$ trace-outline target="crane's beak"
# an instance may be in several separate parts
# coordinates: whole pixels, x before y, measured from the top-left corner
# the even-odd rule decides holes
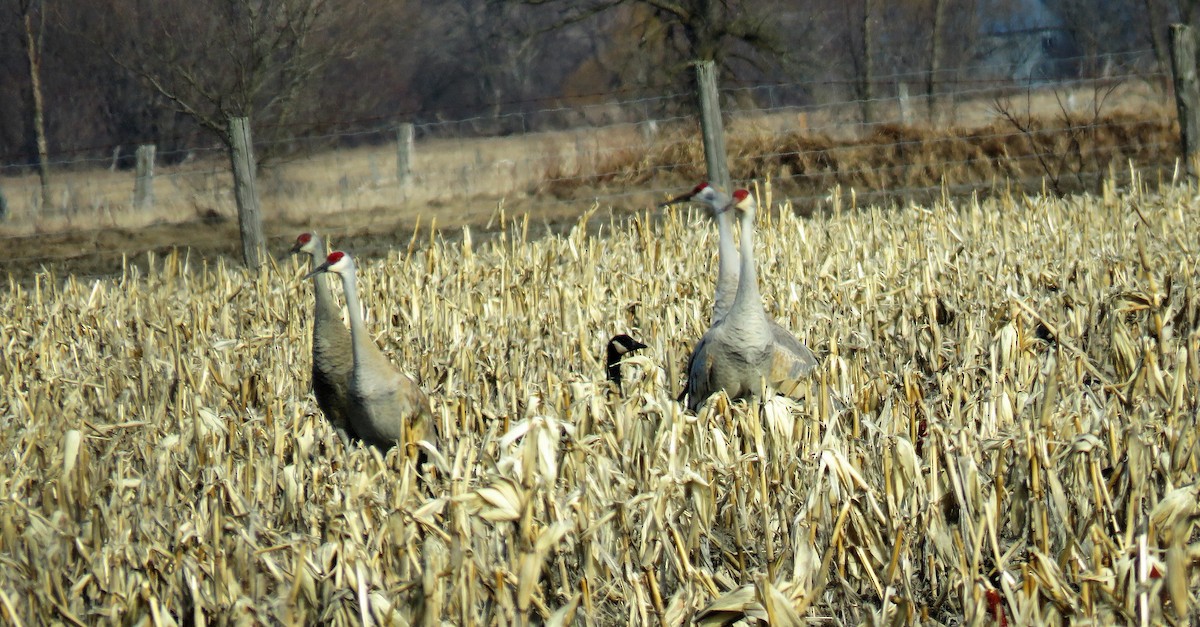
[[[296,242],[290,250],[290,254],[296,254],[300,252],[302,247],[302,245],[298,242]]]
[[[672,199],[662,203],[658,205],[659,208],[663,208],[688,201],[693,198],[693,194],[689,192],[689,193],[678,196]]]
[[[327,261],[316,268],[305,276],[304,279],[307,279],[321,273],[327,272],[330,265],[328,261]]]

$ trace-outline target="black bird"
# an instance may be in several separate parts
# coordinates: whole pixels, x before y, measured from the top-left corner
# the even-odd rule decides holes
[[[628,353],[648,347],[626,334],[618,334],[610,339],[607,345],[607,353],[606,364],[608,380],[614,383],[618,391],[621,392],[622,378],[620,364],[621,359]]]

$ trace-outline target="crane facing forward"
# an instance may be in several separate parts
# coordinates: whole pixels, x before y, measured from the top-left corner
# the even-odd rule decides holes
[[[340,310],[334,300],[326,276],[313,276],[315,299],[312,345],[312,386],[318,405],[337,433],[345,440],[357,438],[349,424],[349,382],[353,366],[353,360],[350,333],[343,322]],[[310,268],[317,268],[324,260],[326,255],[325,244],[315,232],[306,232],[299,236],[291,250],[292,254],[307,253],[310,257]]]
[[[334,251],[309,276],[328,271],[341,277],[347,307],[349,311],[353,364],[349,385],[349,423],[354,432],[366,442],[385,450],[400,442],[406,455],[418,458],[420,453],[415,449],[417,441],[424,439],[435,443],[429,401],[426,395],[412,378],[398,371],[376,346],[365,326],[357,291],[355,265],[350,255],[340,251]]]
[[[777,392],[790,396],[802,396],[804,391],[802,383],[817,365],[814,355],[788,331],[775,323],[765,312],[759,290],[754,257],[754,222],[757,205],[752,195],[745,188],[734,191],[732,202],[722,211],[736,210],[740,218],[740,265],[738,287],[732,304],[727,314],[707,331],[698,343],[689,361],[687,386],[684,392],[690,410],[696,410],[714,393],[724,389],[731,398],[741,398],[757,394],[764,383]]]

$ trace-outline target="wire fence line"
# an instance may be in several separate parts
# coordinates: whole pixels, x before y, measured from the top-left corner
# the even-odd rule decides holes
[[[846,98],[814,104],[794,95],[830,86],[836,80],[737,86],[722,89],[733,178],[739,182],[767,174],[782,186],[776,197],[811,206],[821,203],[834,185],[852,186],[861,198],[915,198],[945,189],[971,192],[1007,175],[1033,188],[1058,177],[1094,183],[1109,173],[1171,167],[1178,154],[1170,79],[1150,62],[1149,50],[1106,57],[1103,72],[1088,77],[1035,82],[988,78],[988,65],[937,75],[910,71],[876,78],[876,98]],[[337,215],[385,211],[401,216],[432,204],[486,213],[502,200],[514,207],[543,208],[556,215],[596,203],[634,209],[678,190],[682,180],[694,180],[705,171],[692,92],[623,98],[596,96],[595,101],[447,120],[435,112],[405,120],[343,124],[348,130],[291,139],[272,147],[283,156],[262,166],[259,193],[267,219],[295,223]],[[0,192],[6,216],[0,224],[0,241],[57,230],[85,233],[171,222],[229,219],[236,213],[227,156],[222,146],[210,143],[183,150],[158,153],[152,204],[134,207],[134,173],[117,167],[112,147],[82,155],[52,155],[52,204],[43,207],[39,178],[28,165],[0,164]],[[411,185],[396,173],[398,124],[411,122],[416,136]],[[534,120],[551,117],[561,120],[549,130],[538,130]],[[971,181],[968,166],[991,174]],[[933,82],[942,90],[931,95],[919,87]],[[1101,140],[1079,143],[1080,136],[1106,134]],[[862,152],[892,155],[882,159]]]

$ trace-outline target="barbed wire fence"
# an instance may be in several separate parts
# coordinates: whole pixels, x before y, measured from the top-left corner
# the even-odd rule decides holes
[[[852,81],[820,81],[726,86],[719,91],[728,145],[728,168],[735,183],[771,179],[777,201],[789,201],[799,211],[817,210],[836,200],[839,186],[863,202],[900,202],[952,194],[979,193],[1000,185],[1059,193],[1090,191],[1112,177],[1126,181],[1141,175],[1178,177],[1179,142],[1170,75],[1156,68],[1151,50],[1110,55],[1093,64],[1104,70],[1082,78],[1034,81],[1005,78],[992,66],[969,67],[936,75],[914,71],[876,78],[874,99],[855,99]],[[630,98],[594,96],[589,103],[534,107],[518,102],[499,115],[444,119],[436,112],[393,121],[343,124],[353,130],[292,139],[270,149],[282,157],[262,167],[258,191],[267,223],[303,224],[312,220],[345,232],[411,219],[433,208],[462,215],[461,223],[486,222],[500,204],[551,218],[577,215],[596,203],[632,213],[707,175],[694,92]],[[236,214],[228,157],[222,145],[214,143],[158,153],[137,171],[118,168],[116,146],[52,159],[54,203],[43,207],[39,178],[29,165],[0,165],[0,196],[5,214],[0,226],[0,242],[40,233],[69,232],[84,234],[178,222],[219,223]],[[54,255],[29,255],[5,259],[6,265]]]

